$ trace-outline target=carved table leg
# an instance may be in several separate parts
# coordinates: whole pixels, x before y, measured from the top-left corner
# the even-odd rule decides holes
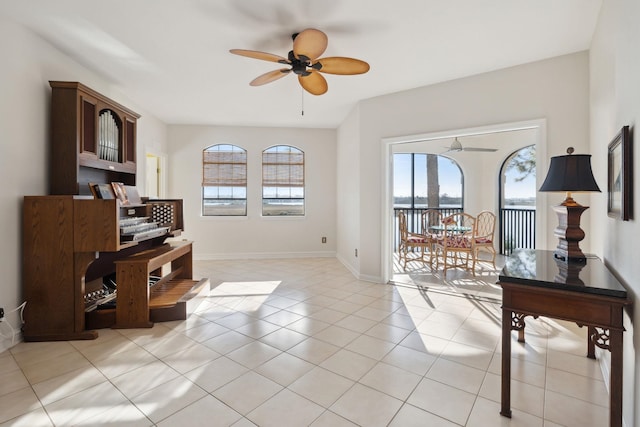
[[[518,342],[525,343],[525,327],[526,325],[524,319],[526,315],[521,313],[517,313],[511,312],[511,329],[518,331]]]
[[[587,353],[587,357],[591,359],[595,359],[595,347],[594,340],[596,335],[596,331],[595,327],[591,326],[588,326]]]
[[[512,317],[513,313],[509,310],[503,308],[502,317],[502,361],[501,384],[501,408],[500,415],[511,418],[510,399],[510,388],[511,366],[511,343]]]
[[[623,347],[623,330],[609,330],[609,350],[611,354],[610,392],[610,426],[622,426],[622,412],[623,390],[623,357],[622,353]],[[598,345],[597,340],[594,345]]]
[[[623,331],[589,326],[589,342],[588,357],[595,358],[595,346],[605,350],[609,350],[611,355],[610,390],[610,426],[622,426],[622,409],[623,389],[622,385],[623,365],[622,347],[623,345]]]

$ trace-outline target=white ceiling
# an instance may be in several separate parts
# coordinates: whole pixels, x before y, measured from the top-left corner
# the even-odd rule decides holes
[[[336,128],[359,100],[588,49],[602,0],[198,0],[11,0],[0,3],[0,14],[24,24],[81,64],[102,76],[142,107],[168,124],[197,124]],[[228,51],[233,48],[258,50],[285,56],[292,47],[291,35],[306,28],[317,28],[328,34],[329,44],[324,56],[349,56],[367,61],[372,66],[368,74],[353,76],[326,75],[330,90],[321,97],[303,93],[293,73],[266,86],[250,87],[248,83],[258,75],[282,67],[278,64],[232,55]]]

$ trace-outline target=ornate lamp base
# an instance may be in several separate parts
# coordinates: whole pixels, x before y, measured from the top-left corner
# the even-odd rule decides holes
[[[582,214],[589,207],[580,205],[568,205],[562,204],[552,207],[558,217],[559,225],[554,229],[554,234],[559,240],[558,244],[554,253],[555,257],[566,262],[572,261],[575,262],[585,262],[586,257],[579,246],[579,242],[583,240],[585,236],[584,232],[580,227],[580,218]]]

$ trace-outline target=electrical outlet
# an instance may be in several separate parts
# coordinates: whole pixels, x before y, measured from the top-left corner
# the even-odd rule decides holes
[[[359,250],[355,249],[355,257],[358,257],[358,251]]]
[[[323,245],[325,243],[327,243],[327,238],[326,237],[322,237],[322,241]]]

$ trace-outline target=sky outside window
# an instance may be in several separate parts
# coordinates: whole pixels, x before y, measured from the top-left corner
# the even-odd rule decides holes
[[[537,190],[535,173],[530,174],[520,181],[516,179],[522,175],[512,168],[504,173],[504,200],[517,199],[535,199]],[[461,171],[453,161],[443,156],[438,156],[440,195],[462,198]],[[396,153],[394,157],[394,197],[411,197],[411,175],[412,171],[411,164],[412,157],[410,153]],[[414,175],[415,197],[427,197],[427,191],[426,154],[415,153]]]
[[[440,196],[445,194],[451,197],[462,197],[461,171],[453,161],[443,156],[438,156],[439,183],[440,187]],[[411,196],[411,153],[394,154],[394,197],[407,197]],[[415,195],[418,197],[427,197],[427,189],[426,154],[415,153]]]

